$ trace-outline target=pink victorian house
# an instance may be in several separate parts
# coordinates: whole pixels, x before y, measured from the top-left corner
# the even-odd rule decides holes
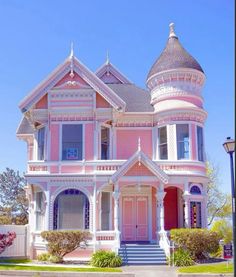
[[[203,70],[199,64],[180,44],[171,24],[169,37],[164,50],[149,71],[146,82],[147,90],[137,87],[108,60],[95,72],[91,71],[75,57],[73,53],[44,80],[22,100],[19,106],[23,114],[17,133],[17,137],[26,141],[28,158],[26,175],[29,201],[30,244],[33,256],[45,249],[45,243],[40,236],[40,232],[44,230],[87,229],[93,234],[87,252],[102,248],[118,251],[123,242],[143,242],[157,244],[168,253],[168,231],[173,228],[191,227],[189,228],[207,227],[206,198],[206,187],[207,183],[204,147],[204,124],[207,114],[203,107],[203,99],[201,93],[205,78]]]

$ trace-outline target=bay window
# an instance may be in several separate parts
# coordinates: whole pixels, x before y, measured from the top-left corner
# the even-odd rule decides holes
[[[177,147],[177,159],[189,159],[189,125],[187,124],[178,124],[176,125]]]
[[[168,159],[168,155],[167,142],[167,130],[166,126],[159,128],[158,131],[158,143],[159,155],[159,159],[163,160]]]
[[[203,138],[203,128],[199,126],[197,126],[197,146],[198,160],[200,161],[204,161],[204,153]]]

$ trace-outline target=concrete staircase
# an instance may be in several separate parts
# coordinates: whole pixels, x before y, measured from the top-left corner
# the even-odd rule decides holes
[[[122,258],[124,266],[125,265],[165,265],[167,264],[166,257],[164,250],[159,247],[160,246],[156,244],[144,243],[122,243],[118,253],[121,258]]]

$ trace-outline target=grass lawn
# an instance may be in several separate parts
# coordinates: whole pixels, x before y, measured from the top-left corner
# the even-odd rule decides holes
[[[26,264],[32,262],[32,260],[28,259],[0,259],[0,265],[1,263],[5,263],[18,264],[16,263]]]
[[[183,273],[232,273],[233,271],[233,266],[231,261],[227,267],[227,263],[221,263],[207,264],[197,265],[186,267],[180,267],[178,270],[178,272]]]
[[[18,270],[37,271],[61,271],[66,272],[64,271],[77,272],[122,272],[122,270],[120,269],[112,268],[108,268],[90,267],[75,267],[51,266],[40,266],[34,265],[36,266],[30,265],[17,265],[13,264],[5,265],[7,264],[1,265],[0,263],[0,270]]]

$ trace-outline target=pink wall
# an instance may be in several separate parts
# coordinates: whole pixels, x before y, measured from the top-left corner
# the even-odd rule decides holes
[[[43,96],[36,104],[35,108],[38,109],[47,109],[48,107],[48,97],[47,97],[48,95],[47,94]]]
[[[164,207],[165,225],[165,230],[168,230],[179,227],[178,226],[178,209],[177,192],[177,188],[173,187],[170,187],[165,189],[166,195],[164,199]]]
[[[70,73],[69,73],[62,78],[55,86],[59,86],[67,82],[68,81],[76,81],[80,83],[81,85],[86,86],[88,85],[78,74],[74,72],[74,76],[75,77],[71,78]]]
[[[52,124],[51,127],[51,158],[52,161],[58,161],[59,159],[59,127],[58,123],[56,126],[56,124]]]
[[[99,108],[109,108],[110,106],[110,105],[100,94],[96,93],[96,107]]]
[[[138,147],[138,140],[140,136],[141,144],[141,148],[143,152],[151,158],[152,156],[152,134],[151,130],[117,130],[117,159],[127,159],[131,156],[137,151]]]
[[[94,124],[92,123],[90,124],[85,124],[85,155],[85,159],[88,160],[93,160],[94,156]]]

